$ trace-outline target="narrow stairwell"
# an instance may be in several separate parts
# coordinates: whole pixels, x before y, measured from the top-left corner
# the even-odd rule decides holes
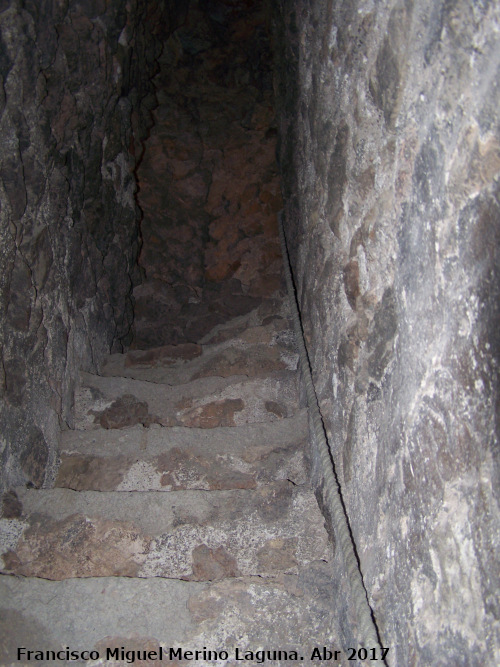
[[[265,664],[308,664],[314,647],[332,644],[333,598],[330,573],[332,549],[316,499],[307,482],[307,413],[299,407],[297,357],[285,303],[275,302],[272,315],[264,306],[216,327],[197,344],[189,343],[110,355],[99,376],[83,373],[76,399],[75,429],[62,433],[60,468],[54,489],[17,488],[6,498],[1,526],[2,574],[0,581],[1,607],[12,631],[2,644],[1,665],[34,663],[26,651],[72,650],[87,664],[131,664],[121,650],[136,652],[136,664],[208,664],[260,664],[258,650],[270,651]],[[75,664],[74,660],[45,661],[45,654],[35,664]]]

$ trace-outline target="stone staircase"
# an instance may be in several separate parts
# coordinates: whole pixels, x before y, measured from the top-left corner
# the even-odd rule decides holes
[[[130,665],[124,651],[136,651],[135,664],[261,664],[257,650],[282,651],[267,655],[266,664],[309,664],[312,648],[330,644],[333,621],[332,550],[316,500],[307,483],[307,413],[299,407],[295,350],[285,307],[278,304],[271,316],[262,308],[217,327],[198,344],[184,344],[109,356],[100,376],[83,373],[76,399],[75,429],[62,433],[59,472],[54,489],[16,488],[4,498],[0,537],[3,573],[0,579],[0,665],[34,664],[26,651],[73,650],[81,658],[55,661],[40,653],[35,664]],[[184,653],[199,650],[198,656]]]

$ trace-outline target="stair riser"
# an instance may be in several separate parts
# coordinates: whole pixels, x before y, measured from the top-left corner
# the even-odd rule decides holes
[[[287,450],[286,457],[275,451],[263,456],[258,465],[250,464],[242,459],[230,455],[222,456],[218,461],[215,457],[205,456],[203,452],[195,453],[173,448],[154,458],[128,459],[120,456],[104,458],[62,454],[60,466],[55,484],[56,488],[66,488],[78,491],[156,491],[249,489],[258,488],[272,481],[287,479],[298,485],[306,481],[305,471],[306,465],[304,452]]]
[[[142,424],[157,423],[167,427],[180,426],[192,428],[212,428],[243,425],[250,423],[269,422],[293,415],[298,406],[298,388],[295,373],[282,372],[264,380],[250,380],[243,378],[204,378],[185,385],[173,387],[130,379],[101,377],[83,374],[84,385],[77,394],[75,423],[77,429],[121,428]]]
[[[126,377],[145,381],[175,385],[184,384],[197,379],[211,376],[224,377],[242,375],[252,378],[263,378],[276,371],[295,370],[298,362],[297,354],[290,343],[293,339],[291,332],[281,332],[281,337],[288,342],[288,346],[275,344],[266,344],[248,345],[243,342],[205,347],[196,358],[188,360],[173,357],[172,346],[145,351],[132,351],[125,355],[112,355],[102,370],[102,375]]]
[[[145,577],[162,577],[201,581],[248,575],[273,576],[279,573],[295,573],[297,568],[319,557],[328,560],[330,555],[322,518],[313,495],[280,484],[259,491],[209,492],[184,492],[182,502],[176,494],[153,494],[155,505],[151,505],[151,494],[107,494],[108,512],[102,505],[99,493],[79,493],[61,490],[25,493],[21,500],[28,518],[1,520],[0,529],[5,573],[59,580],[74,577],[124,576]],[[47,496],[40,503],[40,495]]]
[[[203,664],[234,664],[235,648],[256,650],[260,647],[285,650],[301,650],[306,657],[310,656],[313,648],[331,640],[330,635],[334,627],[335,606],[324,592],[329,585],[325,564],[315,563],[306,571],[277,580],[236,578],[214,583],[185,582],[165,579],[93,578],[61,581],[28,580],[0,575],[0,665],[17,664],[18,648],[60,650],[66,647],[78,651],[97,650],[102,661],[97,664],[114,666],[130,664],[123,660],[105,662],[108,647],[112,650],[123,647],[127,651],[157,651],[161,645],[165,660],[135,664],[168,665],[201,664],[201,661],[178,661],[168,648],[227,650],[230,660],[216,663],[206,659]],[[314,595],[318,588],[324,595]]]

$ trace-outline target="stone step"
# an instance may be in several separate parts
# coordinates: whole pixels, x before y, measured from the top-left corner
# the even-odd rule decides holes
[[[301,410],[293,417],[265,424],[261,423],[214,429],[202,429],[178,427],[167,428],[154,424],[148,428],[138,425],[125,429],[100,429],[89,431],[66,431],[61,434],[60,453],[61,462],[55,486],[77,490],[114,491],[167,491],[203,489],[208,490],[220,489],[255,488],[274,480],[287,479],[296,484],[306,483],[306,445],[308,437],[307,410]]]
[[[329,560],[331,556],[324,520],[312,491],[285,481],[252,490],[209,491],[180,491],[170,494],[154,492],[99,492],[62,489],[39,490],[20,488],[16,491],[20,505],[17,517],[0,520],[0,549],[4,573],[58,580],[74,577],[122,576],[137,577],[161,577],[191,580],[211,580],[248,575],[271,576],[281,573],[295,573],[309,562],[319,559]]]
[[[288,370],[271,373],[267,378],[251,379],[241,376],[201,378],[182,385],[173,386],[119,377],[104,377],[85,373],[81,373],[82,385],[75,396],[75,425],[76,429],[121,428],[141,424],[147,426],[152,423],[158,423],[164,426],[181,426],[203,428],[214,428],[220,426],[236,426],[248,423],[268,422],[293,415],[298,404],[298,387],[296,373]]]
[[[286,324],[286,328],[292,329],[292,324],[290,318],[290,310],[287,297],[277,296],[277,298],[264,299],[258,307],[250,312],[240,316],[232,318],[215,326],[211,331],[198,341],[201,344],[210,344],[222,342],[239,336],[245,331],[258,327],[265,327],[271,324],[278,327],[283,326],[283,320]]]
[[[101,374],[105,376],[117,376],[173,385],[184,384],[197,379],[210,376],[227,377],[234,375],[243,375],[247,377],[267,377],[270,372],[296,369],[298,360],[292,332],[286,328],[288,324],[282,319],[265,326],[253,327],[224,342],[205,345],[186,344],[165,346],[146,350],[132,350],[124,354],[110,355],[101,369]]]
[[[144,660],[136,654],[136,664],[145,665],[257,664],[256,659],[242,662],[236,651],[265,649],[297,652],[305,661],[288,661],[282,653],[280,661],[266,660],[265,664],[308,664],[314,647],[333,644],[335,609],[331,565],[316,561],[296,574],[273,579],[238,578],[211,583],[203,583],[161,579],[95,578],[58,581],[0,576],[0,665],[35,664],[35,660],[18,660],[18,648],[49,650],[99,651],[87,664],[120,667],[131,664],[124,655],[107,656],[107,648],[129,651],[163,651],[163,660],[153,654]],[[201,650],[205,647],[213,651],[228,651],[228,657],[216,661],[214,655],[195,660],[190,656],[169,653],[170,649]],[[56,662],[36,660],[36,664],[51,665]],[[78,661],[58,664],[83,664],[86,660]],[[313,665],[333,664],[314,661]]]
[[[282,292],[278,291],[270,298],[254,298],[242,293],[234,294],[214,294],[212,290],[204,291],[200,296],[200,301],[191,303],[186,301],[186,294],[182,295],[180,303],[174,289],[160,280],[151,279],[134,288],[135,311],[134,326],[134,342],[138,348],[145,349],[182,342],[206,343],[227,340],[248,327],[264,325],[277,319],[285,319],[289,317],[288,303]]]

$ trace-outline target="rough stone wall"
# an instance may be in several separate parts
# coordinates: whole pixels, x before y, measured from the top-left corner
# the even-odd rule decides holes
[[[298,0],[275,3],[276,86],[280,116],[280,158],[286,204],[285,213],[305,331],[310,350],[316,385],[368,594],[391,665],[478,665],[499,663],[499,538],[498,364],[500,349],[500,286],[499,125],[500,5],[495,2],[417,0],[373,2],[369,1]],[[347,645],[356,638],[356,626],[345,580],[339,576],[337,601]],[[321,471],[316,469],[316,482],[321,486]]]
[[[145,215],[141,225],[143,240],[140,262],[146,279],[133,291],[136,299],[135,345],[142,348],[185,341],[197,341],[214,326],[227,318],[247,312],[280,287],[281,258],[277,233],[276,214],[282,205],[275,154],[276,134],[273,103],[272,62],[266,19],[266,6],[262,0],[219,0],[210,3],[200,0],[191,2],[182,23],[166,42],[155,82],[159,104],[154,113],[155,124],[145,146],[144,157],[139,168],[139,203]]]
[[[166,12],[165,3],[149,3],[144,0],[28,1],[22,2],[1,0],[0,5],[0,67],[1,71],[0,102],[0,201],[0,284],[1,352],[0,375],[0,436],[3,486],[28,482],[36,486],[50,483],[57,454],[58,429],[72,424],[72,401],[79,368],[96,369],[103,354],[127,341],[133,316],[131,298],[138,247],[138,211],[135,200],[134,153],[145,135],[153,93],[148,77],[161,48],[151,29]]]

